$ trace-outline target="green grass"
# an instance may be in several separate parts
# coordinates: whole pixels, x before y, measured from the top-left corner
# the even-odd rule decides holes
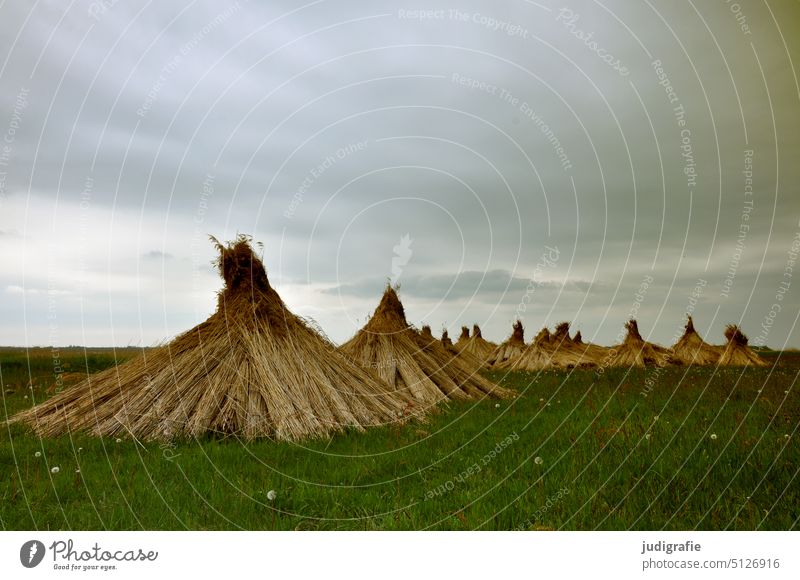
[[[426,422],[346,434],[301,445],[208,438],[165,446],[82,436],[42,441],[21,426],[0,429],[0,526],[4,529],[278,529],[282,530],[487,529],[686,529],[785,530],[797,528],[800,515],[800,401],[796,387],[800,356],[785,352],[774,369],[739,369],[671,368],[662,371],[611,369],[600,377],[591,371],[497,374],[490,376],[521,393],[514,401],[451,404]],[[55,383],[51,350],[1,349],[0,354],[4,417],[48,397]],[[136,350],[63,349],[58,353],[67,384],[135,355]],[[654,382],[648,397],[641,396],[647,380]],[[278,492],[274,502],[266,497],[272,488]]]

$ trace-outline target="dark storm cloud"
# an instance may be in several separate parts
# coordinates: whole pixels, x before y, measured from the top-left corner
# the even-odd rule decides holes
[[[532,288],[538,291],[550,290],[575,291],[585,292],[591,284],[587,281],[571,280],[565,283],[559,282],[534,280],[517,277],[505,270],[493,270],[488,272],[470,271],[453,274],[445,274],[403,277],[398,280],[401,284],[403,296],[409,297],[450,301],[469,299],[477,299],[494,303],[500,300],[510,302],[519,302],[519,297]],[[375,299],[386,285],[387,279],[364,279],[358,283],[345,284],[323,290],[323,293]],[[595,287],[601,287],[600,283],[594,283]]]
[[[288,3],[204,2],[178,6],[82,0],[71,5],[6,3],[0,9],[0,140],[13,129],[0,180],[0,233],[9,260],[0,282],[11,289],[6,306],[12,329],[0,336],[3,342],[48,341],[42,303],[24,290],[54,287],[87,299],[81,311],[66,293],[60,305],[99,341],[156,341],[202,318],[214,304],[213,250],[205,235],[229,238],[242,231],[261,241],[271,278],[301,313],[316,317],[332,338],[345,338],[392,273],[395,248],[404,235],[415,240],[400,280],[410,314],[435,324],[483,321],[488,334],[504,335],[545,247],[558,247],[561,257],[542,277],[526,316],[533,327],[557,319],[576,320],[600,341],[613,340],[645,275],[655,280],[638,314],[659,340],[669,340],[699,279],[707,281],[698,313],[717,335],[727,320],[758,328],[775,299],[800,218],[797,124],[800,94],[791,61],[799,62],[797,5],[765,7],[741,3],[739,19],[728,3],[693,5],[571,2],[435,5],[345,2]],[[783,317],[772,327],[769,341],[800,343],[792,317]],[[46,272],[29,267],[38,252],[48,256]],[[198,297],[192,310],[180,298],[187,291]],[[753,182],[745,181],[749,150]],[[27,323],[31,331],[21,340],[19,328]],[[786,298],[797,311],[796,293]]]

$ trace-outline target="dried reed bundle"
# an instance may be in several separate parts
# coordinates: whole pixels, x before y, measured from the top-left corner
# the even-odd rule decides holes
[[[520,353],[498,364],[497,367],[505,370],[526,371],[537,371],[553,367],[552,354],[552,350],[549,346],[551,338],[549,331],[545,326],[536,336],[531,344],[526,346]]]
[[[603,364],[608,364],[612,366],[666,366],[677,362],[668,349],[646,341],[641,337],[636,320],[631,319],[625,325],[627,335],[622,344],[611,348]]]
[[[366,325],[340,349],[348,358],[377,369],[381,377],[398,391],[425,405],[433,405],[447,399],[466,399],[486,396],[507,397],[513,393],[494,384],[466,367],[449,353],[440,342],[433,337],[429,330],[424,335],[409,325],[406,319],[403,306],[393,288],[388,286],[375,312]]]
[[[609,348],[592,343],[584,343],[579,330],[570,341],[568,332],[569,328],[569,323],[561,323],[557,329],[559,335],[558,328],[561,326],[565,344],[568,340],[569,348],[574,352],[579,354],[581,358],[579,366],[592,367],[601,366],[608,357]]]
[[[289,310],[269,283],[263,264],[250,247],[250,238],[241,236],[226,246],[214,240],[220,253],[217,264],[226,286],[219,294],[217,310],[209,319],[166,344],[117,367],[103,371],[10,420],[26,422],[41,436],[54,436],[82,430],[98,436],[122,436],[126,434],[146,440],[166,440],[216,433],[246,438],[267,437],[291,441],[325,435],[348,428],[362,429],[395,421],[414,410],[412,401],[402,393],[394,392],[376,374],[352,364],[336,352],[334,346]]]
[[[723,351],[717,363],[721,366],[744,366],[748,365],[759,366],[767,366],[770,364],[754,352],[748,345],[748,339],[736,325],[727,325],[724,334],[727,340],[726,346],[722,347]]]
[[[547,327],[542,328],[532,342],[523,353],[503,363],[502,367],[511,370],[521,370],[536,371],[548,368],[567,368],[596,366],[600,362],[595,359],[594,353],[589,351],[588,346],[581,343],[575,343],[569,336],[569,323],[563,322],[556,326],[555,332],[551,334]]]
[[[442,331],[441,343],[445,350],[460,361],[463,364],[473,372],[476,372],[483,368],[484,365],[482,360],[480,360],[470,352],[466,350],[461,351],[455,346],[450,338],[447,330],[446,329]]]
[[[581,350],[581,355],[586,362],[588,366],[602,366],[609,356],[610,349],[606,347],[592,343],[587,343],[583,342],[579,331],[573,339],[573,344]]]
[[[673,355],[683,364],[708,365],[713,365],[718,363],[723,350],[722,348],[710,345],[703,340],[696,331],[694,327],[692,317],[688,315],[684,333],[672,348]]]
[[[482,364],[468,353],[462,353],[457,350],[450,339],[447,330],[443,331],[442,338],[438,341],[433,337],[429,327],[424,326],[421,334],[425,340],[426,352],[433,351],[436,357],[440,360],[444,360],[444,354],[458,361],[462,366],[473,374],[478,373],[482,368]],[[430,344],[434,342],[437,344]]]
[[[445,329],[443,329],[441,339],[442,344],[449,350],[454,350],[455,347],[452,341],[449,337],[449,332]]]
[[[481,329],[478,324],[473,324],[472,333],[471,337],[479,340],[486,345],[493,349],[497,347],[498,345],[491,341],[484,339],[482,333]]]
[[[533,343],[538,345],[543,348],[550,345],[553,339],[553,336],[547,327],[543,327],[537,334],[534,338]]]
[[[557,325],[554,332],[547,343],[547,347],[551,348],[551,359],[554,366],[567,368],[582,367],[591,367],[598,366],[601,362],[602,354],[595,345],[587,345],[580,342],[575,342],[569,335],[570,324],[567,322],[562,322]]]
[[[481,330],[476,323],[473,327],[472,336],[469,335],[469,331],[466,326],[462,327],[461,335],[455,345],[456,349],[460,352],[467,353],[473,356],[484,368],[489,366],[488,360],[497,346],[497,345],[483,338]]]
[[[516,320],[512,326],[512,333],[508,339],[495,348],[486,361],[491,365],[498,366],[506,361],[522,354],[526,347],[524,339],[524,328],[521,320]]]

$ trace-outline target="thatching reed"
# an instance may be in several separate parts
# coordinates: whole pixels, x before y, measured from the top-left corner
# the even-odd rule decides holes
[[[269,437],[279,440],[295,441],[353,428],[358,430],[391,422],[413,411],[413,401],[402,392],[393,392],[376,374],[352,364],[336,352],[334,346],[288,309],[269,282],[263,264],[250,247],[250,239],[242,236],[226,246],[214,240],[220,254],[216,265],[225,282],[215,313],[206,321],[165,344],[119,366],[97,374],[11,419],[27,423],[41,436],[51,437],[82,430],[96,436],[130,436],[146,440],[167,440],[213,433],[246,438]]]
[[[572,340],[573,345],[580,350],[582,356],[587,365],[592,366],[601,366],[608,360],[610,349],[606,347],[592,343],[583,342],[580,331],[578,331]]]
[[[767,366],[770,364],[755,353],[748,345],[748,338],[741,331],[737,325],[727,325],[724,334],[727,340],[718,362],[719,366],[744,366],[748,365],[759,366]]]
[[[449,338],[447,330],[443,331],[442,339],[438,340],[433,336],[430,325],[423,325],[420,335],[423,339],[426,351],[434,350],[443,360],[443,353],[447,354],[449,358],[456,358],[468,369],[474,374],[480,369],[482,365],[468,353],[459,353]]]
[[[557,325],[553,334],[544,326],[522,354],[503,363],[501,367],[513,370],[521,370],[536,371],[548,368],[561,368],[592,367],[601,363],[588,349],[588,345],[574,342],[569,335],[569,323],[563,322]]]
[[[489,365],[498,366],[506,361],[522,354],[526,348],[524,337],[524,328],[521,320],[516,320],[512,326],[512,334],[506,340],[493,350],[487,360]]]
[[[396,390],[403,393],[424,405],[432,405],[448,399],[465,399],[489,396],[501,397],[512,396],[511,392],[492,383],[467,367],[447,351],[428,331],[425,336],[408,324],[402,304],[393,288],[387,287],[379,305],[366,325],[350,340],[341,347],[341,351],[348,357],[360,364],[376,368],[380,376]]]
[[[471,337],[478,339],[490,347],[494,349],[498,345],[490,341],[483,338],[481,329],[478,324],[473,324],[472,334]]]
[[[559,343],[571,343],[572,340],[569,334],[570,323],[565,321],[557,324],[553,333],[552,334],[552,341]]]
[[[570,325],[567,321],[557,324],[554,333],[550,336],[546,346],[552,351],[551,358],[553,366],[568,368],[579,367],[592,367],[601,365],[605,350],[594,345],[590,345],[575,341],[569,334]]]
[[[583,342],[581,332],[578,330],[572,338],[569,337],[569,322],[563,322],[558,324],[554,333],[552,341],[565,346],[565,351],[569,353],[569,357],[564,360],[559,362],[574,366],[587,367],[601,366],[608,359],[609,348],[595,344]],[[576,364],[569,360],[576,355],[580,358]]]
[[[537,371],[553,367],[552,352],[550,345],[551,336],[549,330],[545,327],[539,332],[530,345],[525,346],[523,350],[518,354],[509,358],[502,362],[498,363],[498,367],[505,370],[524,371]]]
[[[483,361],[479,359],[470,352],[466,350],[461,351],[455,346],[450,338],[447,330],[446,329],[442,331],[441,343],[445,350],[457,359],[468,368],[474,372],[479,371],[484,365]]]
[[[426,350],[435,350],[440,353],[446,352],[450,358],[454,358],[458,357],[463,364],[468,361],[463,357],[459,357],[460,353],[455,348],[449,337],[447,330],[443,331],[442,337],[439,341],[433,336],[430,325],[423,325],[420,334],[424,342]],[[480,365],[475,365],[474,370],[471,362],[467,365],[473,372],[480,368]]]
[[[460,352],[464,352],[470,354],[484,366],[489,366],[488,361],[494,351],[497,347],[497,345],[483,338],[481,330],[477,324],[474,324],[471,337],[466,326],[462,327],[461,335],[455,345],[456,349]]]
[[[536,335],[533,340],[533,344],[536,344],[544,348],[544,347],[549,346],[553,339],[553,335],[545,325]]]
[[[713,365],[718,363],[723,349],[719,347],[710,345],[703,340],[695,330],[692,317],[688,314],[685,330],[682,336],[672,347],[672,353],[681,363],[689,365]]]
[[[627,334],[622,344],[611,348],[604,363],[613,366],[665,366],[677,362],[668,349],[646,341],[641,337],[636,320],[632,319],[625,324]]]
[[[456,349],[452,341],[449,337],[448,329],[443,329],[441,339],[442,344],[449,350]]]

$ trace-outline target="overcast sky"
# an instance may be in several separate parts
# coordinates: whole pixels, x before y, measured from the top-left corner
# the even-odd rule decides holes
[[[314,319],[335,342],[347,340],[372,312],[388,279],[399,284],[409,320],[456,333],[462,324],[480,323],[489,339],[502,340],[520,315],[531,338],[541,326],[568,320],[588,338],[605,345],[615,342],[627,317],[636,316],[643,334],[658,342],[671,344],[690,310],[707,341],[720,343],[725,323],[740,322],[753,343],[799,347],[800,267],[792,262],[800,241],[800,85],[800,5],[796,2],[502,2],[415,3],[389,2],[194,2],[181,7],[139,1],[11,2],[0,5],[0,345],[151,345],[190,328],[211,314],[221,282],[213,269],[209,234],[224,240],[245,232],[263,244],[263,257],[272,282],[294,312]]]

